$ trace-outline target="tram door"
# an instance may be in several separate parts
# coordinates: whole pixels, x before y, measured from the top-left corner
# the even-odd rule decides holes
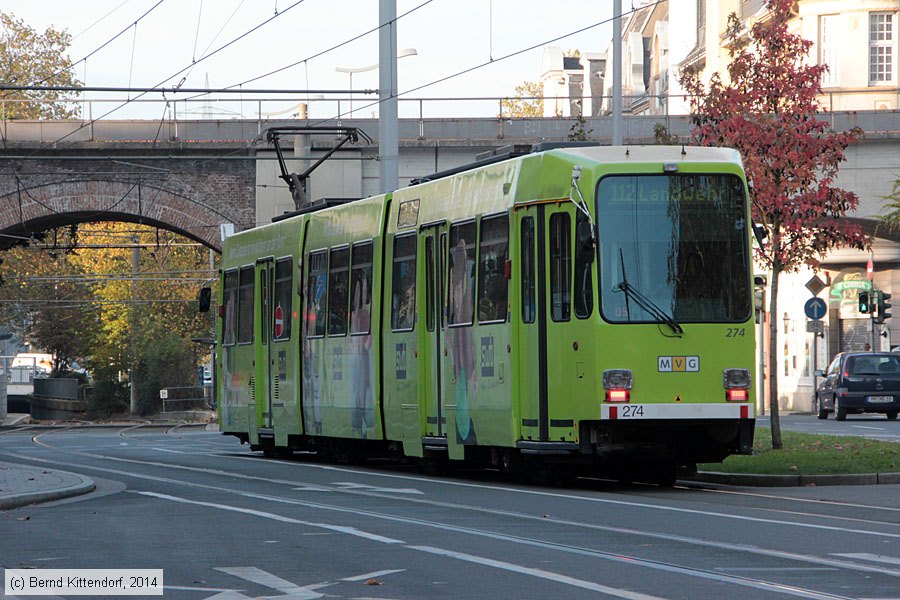
[[[420,385],[424,386],[424,393],[420,393],[420,413],[425,415],[425,435],[429,437],[446,437],[446,416],[443,409],[442,371],[444,342],[443,338],[444,316],[443,311],[445,288],[443,279],[445,271],[447,247],[447,229],[443,223],[422,226],[419,236],[423,254],[425,269],[425,298],[423,319],[419,320],[420,327],[424,324],[425,343],[420,344],[421,351],[420,364]]]
[[[518,279],[519,310],[512,318],[518,329],[518,396],[521,419],[520,426],[521,438],[526,441],[557,441],[574,435],[574,422],[566,407],[571,399],[574,381],[578,376],[577,340],[579,324],[572,313],[573,233],[575,217],[572,203],[531,205],[516,211],[519,274]]]
[[[256,279],[257,285],[256,296],[259,300],[257,316],[255,327],[254,361],[255,365],[255,398],[257,421],[260,435],[270,437],[274,435],[272,415],[272,388],[273,358],[271,350],[271,342],[273,318],[273,307],[272,303],[274,282],[274,262],[273,257],[257,260],[256,267],[257,275]]]

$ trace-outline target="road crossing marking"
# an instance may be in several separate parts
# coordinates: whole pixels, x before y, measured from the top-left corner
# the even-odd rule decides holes
[[[367,581],[367,580],[392,574],[399,573],[405,571],[405,569],[399,569],[395,570],[386,570],[378,571],[350,577],[342,578],[341,581],[353,582],[358,581]]]
[[[900,558],[864,553],[835,553],[834,556],[856,559],[865,560],[872,562],[876,562],[896,565],[900,565]]]
[[[297,585],[256,567],[216,567],[215,570],[276,590],[287,596],[291,596],[292,600],[310,600],[323,597],[325,595]]]
[[[257,516],[281,522],[296,524],[339,532],[383,543],[394,544],[406,544],[403,541],[368,532],[352,527],[305,521],[263,511],[216,503],[196,501],[169,495],[146,491],[136,491],[133,493],[180,503],[208,507]]]
[[[344,490],[357,490],[384,493],[391,493],[414,494],[423,495],[423,492],[414,488],[398,488],[380,487],[350,482],[336,482],[332,485],[339,486]]]
[[[429,553],[487,566],[544,579],[621,598],[632,600],[664,600],[659,597],[606,586],[593,582],[582,580],[552,572],[487,558],[428,546],[409,546],[414,549]]]

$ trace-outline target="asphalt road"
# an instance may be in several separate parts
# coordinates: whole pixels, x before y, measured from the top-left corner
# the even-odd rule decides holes
[[[566,488],[524,486],[485,472],[445,477],[423,476],[412,468],[335,465],[300,459],[270,460],[249,452],[234,440],[211,432],[124,427],[115,429],[0,434],[0,460],[81,473],[95,479],[98,491],[78,498],[0,513],[0,563],[4,568],[81,569],[164,569],[165,598],[236,600],[255,597],[389,599],[463,599],[626,598],[630,599],[889,598],[900,597],[900,485],[773,489],[733,488],[700,485],[670,489],[585,480]]]
[[[884,415],[874,414],[847,415],[847,421],[836,421],[832,416],[826,420],[820,420],[813,414],[789,414],[780,416],[781,430],[797,431],[802,433],[858,436],[887,441],[900,442],[900,420],[888,421]],[[756,423],[758,427],[770,427],[769,416],[757,417]]]

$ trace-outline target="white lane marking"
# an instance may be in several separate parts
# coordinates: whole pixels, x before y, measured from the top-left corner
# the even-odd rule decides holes
[[[862,429],[878,431],[883,431],[886,429],[882,427],[861,426],[855,425],[851,427],[858,429]]]
[[[347,490],[357,490],[377,492],[388,493],[416,494],[420,495],[424,495],[423,491],[413,488],[393,488],[372,486],[368,485],[351,482],[335,482],[331,484]]]
[[[842,557],[869,561],[896,565],[900,565],[900,558],[866,553],[836,553],[832,555]]]
[[[204,600],[251,600],[251,598],[239,592],[230,590],[220,593],[216,594],[208,597]],[[166,588],[169,586],[165,586]]]
[[[177,454],[184,454],[184,452],[180,451],[162,448],[156,447],[152,447],[151,449],[162,452],[165,452]]]
[[[323,594],[306,589],[282,578],[255,567],[216,567],[215,570],[237,577],[280,592],[284,595],[288,595],[297,600],[304,599],[314,599],[323,597]]]
[[[605,586],[597,583],[578,579],[556,573],[483,557],[427,546],[410,546],[410,548],[424,552],[456,559],[477,564],[531,576],[571,586],[607,594],[617,597],[632,600],[663,600],[659,597],[643,594],[622,589]]]
[[[415,481],[420,483],[500,491],[504,492],[597,502],[653,508],[663,510],[687,511],[667,506],[597,498],[576,495],[517,488],[432,479],[400,474],[372,472],[326,465],[285,461],[278,464],[291,467],[338,471],[346,473],[375,477]],[[823,504],[829,506],[840,506],[890,511],[900,511],[900,508],[896,508],[843,502],[837,502],[741,492],[730,490],[717,490],[705,489],[701,491],[739,495],[747,495],[778,499],[784,501],[792,501]],[[229,454],[213,454],[217,456],[238,460],[257,462],[261,459],[251,456],[237,456]],[[706,514],[728,518],[733,515],[711,512]],[[825,515],[812,514],[811,516],[819,518],[842,518]],[[130,461],[128,459],[110,458],[110,460]],[[229,472],[228,477],[240,476]],[[268,482],[278,482],[275,480],[264,480]],[[874,522],[880,526],[884,523]],[[96,458],[107,458],[101,456]]]
[[[163,585],[163,590],[196,591],[221,592],[237,592],[237,590],[226,588],[205,587],[187,586],[177,586]]]
[[[697,545],[737,550],[765,556],[771,556],[804,562],[827,563],[841,568],[880,573],[900,577],[900,571],[888,571],[865,565],[843,561],[836,561],[810,555],[803,555],[752,546],[711,541],[688,537],[641,531],[631,529],[574,522],[556,519],[559,522],[597,530],[625,533],[645,537],[675,541]],[[307,502],[236,491],[232,489],[193,483],[171,478],[140,475],[133,472],[29,457],[19,457],[38,462],[46,462],[58,465],[84,468],[131,477],[229,493],[276,502],[295,504],[334,511],[358,513],[358,511]],[[296,482],[257,477],[225,472],[214,469],[205,469],[104,456],[80,452],[75,454],[117,462],[134,463],[144,465],[169,467],[178,470],[223,474],[232,477],[276,483],[296,484]],[[527,490],[520,490],[456,482],[438,482],[448,485],[455,485],[473,488],[490,488],[501,490],[548,496],[563,496],[555,493]],[[467,509],[522,518],[538,518],[507,511],[495,511],[473,507],[465,507]],[[307,465],[313,468],[368,474],[367,472],[345,469],[338,467],[315,465]],[[383,477],[422,481],[422,479],[404,475],[384,474],[373,474]],[[444,504],[422,499],[404,498],[409,502],[422,502],[432,504]],[[860,532],[869,535],[878,535],[877,532],[845,530],[849,532]],[[593,500],[577,496],[571,496],[576,499]],[[375,513],[371,515],[381,517]]]
[[[332,511],[366,515],[375,518],[415,525],[430,527],[565,552],[666,571],[750,587],[813,598],[837,598],[796,588],[708,572],[616,554],[550,543],[518,537],[415,519],[398,517],[373,512],[312,503],[293,499],[242,492],[231,489],[192,483],[175,479],[136,474],[132,472],[38,459],[34,462],[52,462],[58,465],[73,466],[138,478],[224,492],[241,496]],[[688,543],[741,550],[768,556],[777,556],[807,562],[838,565],[850,569],[900,577],[900,571],[891,571],[875,567],[817,557],[718,542],[710,542],[678,536],[670,536],[627,529],[581,524],[583,526],[596,529],[616,531],[642,536],[684,541]],[[228,510],[236,510],[253,514],[265,514],[260,512],[219,504]],[[132,461],[124,459],[110,459],[144,464],[146,461]],[[162,496],[151,492],[135,492],[152,496]],[[205,504],[199,502],[184,500],[191,504]],[[420,499],[406,501],[429,502]],[[286,519],[274,514],[281,520]],[[502,510],[496,513],[505,514]]]
[[[134,491],[138,494],[179,503],[202,506],[251,515],[287,523],[302,525],[329,530],[383,543],[394,544],[403,544],[406,542],[371,533],[351,527],[305,521],[283,516],[273,513],[223,504],[197,501],[159,493],[146,491]]]
[[[394,570],[385,570],[373,572],[351,577],[342,578],[341,581],[353,582],[358,581],[363,581],[392,574],[404,572],[406,569],[398,569]]]
[[[709,547],[740,551],[759,555],[867,572],[873,572],[900,578],[900,570],[893,571],[880,567],[830,559],[820,556],[799,554],[754,546],[714,541],[669,534],[636,530],[628,528],[577,522],[553,518],[555,522],[601,531],[606,531]],[[36,462],[45,462],[60,466],[76,467],[135,478],[227,493],[274,502],[299,505],[326,510],[362,514],[362,511],[273,496],[238,491],[233,489],[194,483],[176,479],[146,475],[140,475],[133,472],[60,461],[18,456]],[[404,501],[467,509],[487,513],[534,520],[546,520],[545,518],[511,512],[404,497]],[[369,516],[413,524],[425,524],[434,528],[440,525],[367,512]],[[160,464],[98,455],[89,455],[95,458],[121,462],[151,465]],[[206,472],[211,470],[171,465],[177,469]],[[278,482],[277,480],[243,476],[250,479]],[[382,476],[412,479],[412,477],[388,474]],[[330,535],[327,533],[307,533],[302,535]],[[469,487],[483,487],[473,484],[457,484]],[[440,482],[455,486],[458,482]],[[339,467],[325,467],[330,470],[339,470]],[[533,492],[544,495],[554,495],[546,492]],[[876,535],[873,531],[865,533]]]

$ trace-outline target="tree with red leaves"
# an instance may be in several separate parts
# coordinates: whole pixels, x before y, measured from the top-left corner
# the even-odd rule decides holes
[[[809,65],[806,60],[812,43],[788,31],[794,0],[767,0],[767,15],[752,26],[748,38],[738,15],[730,14],[726,33],[731,60],[726,81],[716,72],[705,86],[696,70],[684,70],[680,81],[691,97],[693,133],[700,145],[732,147],[740,151],[751,186],[752,217],[757,228],[763,231],[766,239],[756,250],[756,259],[770,271],[770,315],[776,315],[779,274],[795,271],[835,247],[847,246],[863,249],[869,247],[870,241],[858,226],[845,222],[846,213],[855,210],[860,199],[853,193],[833,185],[846,148],[861,137],[861,131],[833,132],[828,122],[816,117],[822,109],[817,99],[826,65]],[[772,359],[777,356],[777,320],[769,319],[769,400],[773,449],[782,449],[778,402],[777,372]]]

